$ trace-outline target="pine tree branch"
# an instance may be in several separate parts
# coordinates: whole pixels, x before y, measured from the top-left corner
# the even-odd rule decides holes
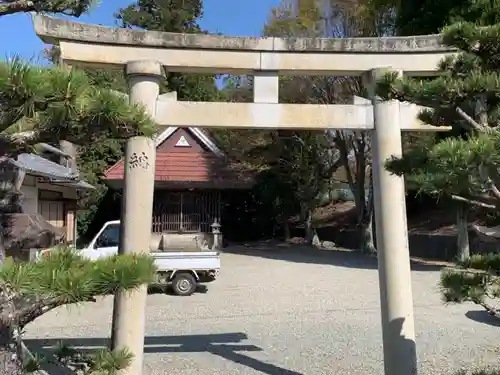
[[[469,115],[459,107],[457,105],[456,110],[456,111],[459,115],[461,117],[475,130],[479,132],[485,132],[487,129],[477,122]]]
[[[493,196],[499,200],[500,200],[500,191],[495,185],[493,181],[488,176],[488,180],[487,183],[489,184],[491,193],[493,194]]]
[[[485,183],[488,188],[494,197],[500,201],[500,191],[496,186],[492,179],[489,176],[484,165],[479,166],[479,172],[481,176],[485,179]]]
[[[492,272],[477,268],[457,268],[460,266],[457,266],[453,267],[448,267],[444,269],[444,270],[458,274],[470,275],[470,274],[486,276],[491,276],[491,273]]]
[[[35,2],[28,0],[18,0],[16,1],[10,1],[6,3],[0,3],[0,16],[8,15],[18,13],[35,11],[36,9]]]
[[[479,100],[477,100],[475,110],[475,114],[478,119],[480,124],[483,128],[487,128],[488,126],[488,115],[486,103],[486,98],[485,94],[482,94]]]
[[[64,301],[59,298],[51,297],[53,298],[47,298],[37,301],[34,303],[17,310],[12,319],[18,323],[20,328],[22,328],[26,325],[42,315],[53,309],[63,305],[67,305],[68,301]],[[96,302],[96,299],[93,297],[89,297],[88,299],[75,302],[73,303],[88,302]]]
[[[486,98],[484,93],[476,103],[475,110],[476,117],[479,119],[479,123],[475,122],[481,127],[482,131],[492,131],[488,126],[488,115],[486,103]],[[500,192],[491,178],[485,166],[481,163],[479,170],[480,175],[482,175],[485,180],[485,182],[493,196],[500,201]]]
[[[473,199],[466,198],[458,195],[452,194],[451,197],[454,200],[463,202],[480,207],[491,209],[496,209],[497,207],[496,205],[492,204],[488,204],[488,203]]]
[[[72,16],[78,17],[87,11],[92,4],[92,0],[0,0],[0,17],[6,15],[18,13],[37,12],[59,13]]]

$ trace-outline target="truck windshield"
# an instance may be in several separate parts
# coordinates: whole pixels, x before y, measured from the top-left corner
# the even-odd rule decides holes
[[[120,229],[120,224],[109,224],[103,231],[99,236],[95,243],[95,247],[113,247],[119,245]]]

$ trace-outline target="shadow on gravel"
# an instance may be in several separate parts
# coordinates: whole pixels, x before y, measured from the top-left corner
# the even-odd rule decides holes
[[[169,287],[165,287],[164,285],[159,285],[153,284],[155,285],[150,285],[148,288],[148,294],[165,294],[174,296],[173,290]],[[206,294],[208,291],[208,287],[205,285],[197,285],[195,292],[195,294]]]
[[[263,352],[263,348],[253,345],[241,342],[248,339],[248,335],[244,333],[224,333],[222,334],[190,335],[180,336],[151,336],[145,337],[144,349],[144,353],[210,353],[225,359],[251,368],[264,374],[273,375],[305,375],[301,373],[283,368],[276,365],[253,358],[242,352]],[[71,338],[69,339],[39,339],[25,340],[25,343],[32,352],[36,352],[47,356],[51,356],[51,351],[58,346],[60,342],[79,350],[83,352],[93,350],[100,347],[106,347],[109,343],[109,339],[101,338]]]
[[[491,315],[485,310],[471,310],[466,313],[465,316],[470,319],[476,322],[485,324],[496,327],[500,327],[500,319],[497,318]]]
[[[242,255],[277,260],[300,263],[319,264],[324,264],[347,268],[370,269],[378,269],[377,258],[373,256],[354,251],[344,250],[323,250],[313,247],[303,246],[292,246],[286,247],[271,247],[267,248],[246,246],[230,246],[222,250],[223,253]],[[428,262],[424,260],[411,260],[411,268],[415,271],[439,271],[446,265],[435,262]]]

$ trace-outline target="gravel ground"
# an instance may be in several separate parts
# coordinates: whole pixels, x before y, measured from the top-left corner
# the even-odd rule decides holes
[[[327,255],[287,255],[283,252],[259,253],[248,254],[224,254],[222,274],[216,282],[208,286],[208,291],[185,298],[158,294],[148,296],[145,348],[145,374],[196,375],[249,375],[253,374],[286,375],[358,374],[367,375],[383,373],[380,322],[378,282],[375,260],[344,253],[331,253]],[[474,305],[443,306],[436,291],[439,272],[433,267],[418,267],[413,272],[413,282],[420,375],[439,375],[450,374],[463,367],[493,365],[497,363],[499,325]],[[66,338],[71,345],[87,347],[102,345],[110,330],[112,299],[106,298],[97,303],[62,308],[45,315],[26,329],[29,347],[54,345],[54,339]]]

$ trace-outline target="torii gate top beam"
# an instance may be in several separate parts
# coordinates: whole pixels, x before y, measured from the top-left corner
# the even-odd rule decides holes
[[[373,68],[390,66],[409,75],[432,75],[442,58],[454,52],[451,48],[442,44],[440,35],[376,38],[278,38],[230,37],[213,35],[172,33],[115,28],[69,21],[36,14],[33,20],[36,32],[43,41],[55,44],[60,44],[62,59],[68,63],[78,65],[110,65],[124,66],[127,62],[137,60],[157,60],[170,71],[207,73],[231,73],[244,74],[259,71],[272,71],[284,75],[359,75]]]

